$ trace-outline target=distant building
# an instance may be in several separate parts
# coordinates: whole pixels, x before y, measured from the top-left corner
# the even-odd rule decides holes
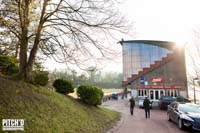
[[[122,86],[130,88],[134,91],[136,96],[148,96],[152,100],[157,100],[163,95],[172,96],[176,96],[180,95],[188,98],[186,73],[185,58],[184,49],[176,46],[175,42],[158,41],[144,40],[133,40],[125,41],[123,40],[119,42],[122,46],[123,60],[123,77]]]

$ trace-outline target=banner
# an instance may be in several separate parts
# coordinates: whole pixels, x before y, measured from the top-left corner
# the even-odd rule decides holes
[[[136,88],[139,89],[178,89],[185,88],[185,86],[183,85],[136,85]]]

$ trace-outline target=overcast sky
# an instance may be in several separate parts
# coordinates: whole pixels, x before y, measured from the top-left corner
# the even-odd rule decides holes
[[[129,19],[134,22],[135,31],[137,35],[133,37],[131,36],[128,37],[125,35],[118,36],[120,41],[122,37],[125,40],[141,39],[150,40],[175,41],[174,42],[182,44],[189,42],[192,38],[192,30],[200,26],[200,0],[124,0],[124,3],[119,6],[119,10]],[[117,64],[115,63],[109,63],[105,65],[104,71],[115,71],[122,72],[122,64],[120,59]],[[65,68],[65,66],[48,60],[44,65],[51,70],[55,69],[53,68],[61,69]]]
[[[200,1],[198,0],[126,0],[126,2],[121,6],[122,11],[126,13],[128,17],[129,18],[134,21],[135,21],[135,25],[137,34],[137,38],[148,39],[169,40],[179,42],[189,41],[188,40],[191,34],[192,29],[196,27],[200,24],[200,7],[199,9]]]

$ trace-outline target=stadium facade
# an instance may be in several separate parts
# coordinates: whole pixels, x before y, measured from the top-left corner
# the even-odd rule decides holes
[[[132,89],[135,96],[148,96],[152,100],[157,100],[163,95],[170,96],[174,96],[176,97],[180,95],[188,98],[187,85],[186,69],[185,62],[185,58],[184,49],[176,46],[175,42],[160,41],[146,40],[131,40],[125,41],[123,40],[119,42],[122,46],[123,62],[123,77],[122,86],[128,88]]]

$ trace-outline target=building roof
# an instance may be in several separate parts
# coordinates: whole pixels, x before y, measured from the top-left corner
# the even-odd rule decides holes
[[[126,40],[125,42],[122,38],[122,40],[118,42],[122,45],[124,44],[122,43],[136,43],[149,44],[158,46],[168,48],[170,48],[176,45],[176,43],[175,42],[165,41],[151,40]]]

